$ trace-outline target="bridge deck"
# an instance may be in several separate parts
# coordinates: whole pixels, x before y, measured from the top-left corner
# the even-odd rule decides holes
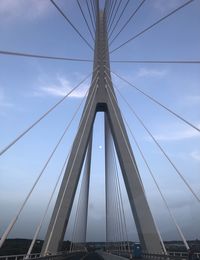
[[[67,257],[63,260],[103,260],[104,258],[99,255],[100,254],[94,252],[86,253],[81,253],[81,252],[74,255],[68,256],[65,256]]]
[[[120,257],[115,255],[109,254],[102,252],[90,252],[86,253],[80,252],[79,253],[71,255],[65,256],[67,257],[63,259],[66,260],[119,260],[128,259],[126,258]]]

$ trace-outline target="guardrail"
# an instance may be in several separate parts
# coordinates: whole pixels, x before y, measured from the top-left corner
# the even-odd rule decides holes
[[[19,255],[14,255],[0,256],[0,260],[23,260],[26,256],[26,254],[21,254]],[[32,259],[40,257],[40,253],[35,253],[37,254],[30,254],[29,259]]]
[[[167,256],[166,254],[148,253],[146,253],[142,252],[141,254],[141,258],[147,259],[160,260],[196,260],[200,260],[200,252],[195,252],[190,255],[189,256],[188,252],[168,252]],[[121,256],[131,259],[133,258],[134,260],[134,256],[128,251],[122,250],[107,250],[107,252]]]
[[[42,256],[38,257],[37,260],[61,260],[66,259],[66,256],[74,256],[72,255],[80,253],[85,253],[85,250],[76,250],[69,252],[70,251],[66,252],[67,251],[62,252],[58,252],[58,253],[54,255],[50,255]],[[25,260],[29,260],[32,258],[29,258]]]
[[[26,254],[14,255],[12,255],[0,256],[0,260],[29,260],[33,259],[44,260],[52,260],[56,259],[56,260],[60,259],[61,260],[67,256],[73,255],[79,253],[83,253],[87,251],[86,248],[84,249],[78,249],[71,251],[61,251],[57,253],[54,255],[48,254],[45,256],[40,256],[40,253],[30,254],[28,258]]]
[[[58,254],[52,255],[40,256],[40,253],[34,254],[30,254],[28,258],[26,254],[14,255],[0,256],[0,260],[29,260],[33,259],[42,260],[62,260],[66,258],[66,256],[73,256],[74,254],[86,252],[83,250],[74,250],[76,251],[68,252],[65,251],[61,252],[56,253]]]
[[[200,254],[199,252],[195,252],[190,255],[189,254],[188,252],[168,252],[168,254],[167,255],[163,254],[156,254],[142,253],[142,258],[146,259],[163,260],[171,260],[169,259],[178,260],[189,260],[187,259],[194,260],[198,259],[200,260]]]
[[[183,257],[183,256],[178,255],[174,256],[176,255],[172,255],[168,254],[169,255],[162,254],[158,254],[154,253],[156,254],[151,253],[153,254],[146,253],[142,253],[142,258],[147,259],[162,260],[176,259],[177,260],[185,260],[183,259],[187,260],[188,258],[188,254],[185,254],[187,255]]]
[[[168,252],[168,255],[162,254],[151,253],[153,254],[146,253],[142,253],[140,257],[146,259],[161,260],[200,260],[200,252],[195,252],[191,255],[189,256],[188,252]],[[0,260],[22,260],[26,259],[28,260],[32,259],[45,260],[62,260],[66,258],[66,256],[74,255],[75,254],[85,252],[80,250],[77,250],[73,252],[60,252],[55,255],[52,255],[40,256],[40,253],[33,254],[29,255],[29,258],[26,258],[26,254],[14,255],[0,256]],[[108,250],[108,252],[131,259],[134,258],[130,253],[128,250]]]
[[[167,253],[171,256],[179,256],[183,257],[187,256],[188,258],[188,252],[169,252]],[[200,260],[200,252],[195,252],[194,251],[193,256],[195,256],[195,260],[197,258],[198,259],[199,258]]]

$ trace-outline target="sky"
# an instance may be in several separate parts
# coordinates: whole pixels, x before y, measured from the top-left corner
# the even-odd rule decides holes
[[[14,139],[92,71],[92,63],[46,60],[0,55],[0,151]],[[0,237],[16,213],[58,140],[80,103],[84,98],[90,83],[90,78],[50,114],[4,154],[0,157]],[[85,59],[93,59],[93,53],[48,0],[0,0],[0,50]],[[195,125],[200,127],[200,64],[145,64],[111,63],[111,69]],[[200,15],[199,17],[200,1],[196,0],[158,25],[110,55],[110,60],[200,60]],[[113,81],[164,149],[196,193],[200,197],[199,175],[200,171],[200,134],[146,98],[112,74]],[[131,129],[135,135],[176,219],[187,239],[200,239],[200,230],[199,223],[200,205],[155,145],[121,98],[117,95],[120,108]],[[9,237],[20,237],[31,238],[48,202],[50,195],[76,133],[82,110],[83,104],[60,146],[34,191]],[[105,241],[105,222],[104,167],[104,137],[103,114],[99,113],[96,118],[94,136],[89,207],[89,222],[87,236],[87,241]],[[151,210],[163,239],[180,239],[154,183],[149,174],[129,132],[127,129]],[[142,30],[186,1],[182,0],[147,0],[127,27],[110,47],[111,51],[122,43]],[[56,2],[89,42],[93,43],[76,2],[72,0],[57,0]],[[124,205],[126,213],[129,236],[130,240],[137,240],[137,234],[124,187],[122,182]],[[117,33],[141,1],[131,1],[113,36]],[[56,198],[55,194],[48,216],[38,238],[43,239]],[[72,222],[69,226],[65,237],[70,239]],[[85,1],[81,0],[81,4],[87,13]],[[105,3],[100,1],[101,7]]]

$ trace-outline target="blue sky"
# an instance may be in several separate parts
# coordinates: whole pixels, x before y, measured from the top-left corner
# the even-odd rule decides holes
[[[1,122],[0,135],[0,148],[4,147],[92,71],[92,63],[41,60],[0,55],[0,118]],[[0,50],[4,50],[87,59],[93,59],[93,53],[68,24],[48,0],[0,0],[0,29],[1,35]],[[0,158],[0,203],[1,207],[0,226],[0,234],[2,234],[6,226],[17,211],[42,167],[87,90],[91,80],[87,80],[78,90],[21,140]],[[111,69],[119,74],[197,126],[200,126],[200,65],[170,64],[124,64],[111,63]],[[111,55],[110,60],[144,59],[161,60],[200,60],[200,18],[199,14],[200,6],[200,1],[196,0],[189,5],[144,34]],[[200,170],[200,134],[148,100],[125,83],[113,76],[113,81],[141,117],[193,188],[200,198],[199,174]],[[176,218],[187,238],[199,238],[199,221],[200,205],[195,200],[171,167],[161,154],[139,123],[119,96],[119,103],[123,114],[129,123],[159,183]],[[10,237],[31,237],[47,202],[65,158],[70,148],[75,135],[80,117],[80,111],[68,133],[30,199],[30,203],[25,208]],[[103,115],[99,114],[95,122],[96,132],[94,138],[90,201],[89,208],[90,225],[88,229],[88,240],[105,240],[105,221],[104,198],[102,191],[104,187],[104,158]],[[141,9],[129,25],[111,46],[111,50],[178,6],[187,1],[181,0],[147,0]],[[164,239],[172,239],[179,237],[165,209],[154,184],[130,136],[132,146],[142,177],[152,212]],[[57,0],[56,2],[92,45],[92,41],[79,11],[76,1],[68,0]],[[130,240],[137,237],[126,195],[124,191],[125,206],[127,213]],[[132,1],[125,15],[121,21],[121,27],[140,1]],[[48,219],[39,237],[43,238]],[[83,0],[83,7],[86,8]]]

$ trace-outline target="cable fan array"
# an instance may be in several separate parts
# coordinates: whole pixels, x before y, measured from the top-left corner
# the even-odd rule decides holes
[[[131,250],[129,241],[123,197],[120,181],[120,172],[113,140],[109,126],[107,125],[105,134],[106,142],[106,230],[106,243],[105,248],[113,252],[127,252],[130,254]],[[92,144],[92,140],[90,140],[87,150],[87,155],[82,173],[79,198],[75,214],[70,250],[72,252],[86,250],[88,205],[91,154]],[[108,41],[109,49],[127,27],[136,15],[141,15],[142,11],[147,1],[143,0],[135,7],[130,0],[123,1],[119,0],[109,0],[105,2],[104,13],[106,18]],[[51,3],[55,10],[74,31],[82,42],[87,47],[93,52],[95,46],[95,42],[97,18],[97,0],[76,1],[78,10],[87,29],[90,39],[85,37],[69,18],[56,1],[50,0]],[[88,93],[88,89],[83,99],[67,124],[63,132],[57,141],[53,149],[49,154],[35,181],[33,183],[23,202],[1,237],[0,244],[1,248],[16,223],[34,191],[37,185],[60,145],[63,141],[73,123],[75,118],[79,112]],[[161,153],[198,203],[200,202],[199,196],[190,183],[171,158],[168,153],[156,139],[147,126],[127,99],[122,93],[123,90],[115,86],[116,94],[125,104],[133,116],[145,130],[156,145]],[[5,147],[0,150],[0,156],[5,156],[7,152],[27,134],[49,115],[75,91],[93,75],[91,86],[97,82],[99,75],[98,67],[94,67],[93,73],[88,74],[85,78],[63,97],[54,104],[36,120],[24,130]],[[110,73],[130,86],[135,91],[142,95],[151,102],[188,126],[199,133],[200,131],[199,127],[160,101],[136,86],[125,77],[105,66],[105,74],[111,82]],[[172,211],[164,193],[163,193],[147,159],[144,152],[134,134],[130,122],[123,116],[127,128],[137,147],[142,159],[148,170],[156,186],[165,206],[186,249],[189,250],[189,245]],[[49,61],[53,61],[89,63],[93,63],[93,57],[87,58],[82,58],[55,56],[43,54],[4,50],[0,50],[0,55],[5,56],[14,56],[20,58],[26,58],[45,59]],[[116,47],[110,50],[110,54],[113,54],[143,35],[159,25],[164,21],[195,2],[195,0],[190,0],[182,4],[151,24]],[[54,187],[50,195],[42,216],[35,230],[32,242],[25,258],[29,258],[48,212],[57,188],[66,167],[68,156],[67,156],[61,168]],[[124,60],[111,58],[111,64],[121,63],[131,65],[144,63],[153,64],[168,64],[177,65],[182,64],[189,65],[191,64],[196,65],[200,64],[200,60],[179,60],[137,59]],[[109,98],[117,96],[109,89],[107,89]],[[96,86],[90,98],[93,99],[98,86]],[[125,17],[128,9],[132,10],[129,16]]]

